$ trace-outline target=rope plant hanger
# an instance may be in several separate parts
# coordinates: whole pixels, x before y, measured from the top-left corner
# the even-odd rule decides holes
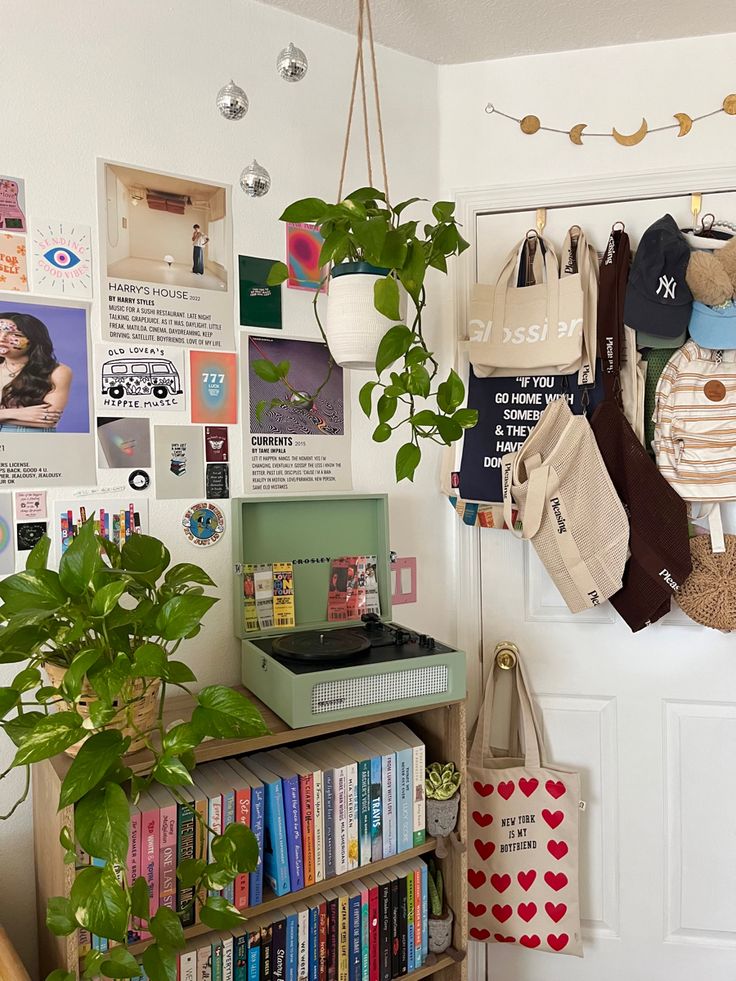
[[[324,238],[318,263],[326,270],[312,303],[316,322],[330,353],[327,379],[311,394],[303,391],[288,362],[255,361],[251,367],[260,378],[283,387],[282,397],[260,401],[255,411],[259,421],[277,406],[313,412],[336,364],[343,368],[373,370],[377,377],[361,386],[359,400],[364,413],[377,419],[372,439],[382,443],[397,433],[404,438],[395,459],[396,479],[412,479],[422,457],[420,442],[426,440],[449,446],[478,421],[476,411],[461,408],[465,398],[465,386],[453,370],[440,381],[439,365],[423,334],[423,313],[428,302],[425,281],[429,268],[447,273],[447,259],[464,251],[469,246],[459,233],[452,202],[436,202],[431,209],[431,220],[424,223],[406,214],[407,209],[428,199],[416,196],[395,205],[390,204],[383,124],[370,0],[357,0],[357,39],[336,203],[330,204],[316,197],[302,199],[287,207],[281,216],[282,222],[313,222]],[[362,117],[368,185],[343,196],[352,133],[359,111]],[[369,92],[372,88],[383,191],[375,187],[369,111]],[[267,280],[270,286],[284,282],[289,274],[285,263],[275,263]],[[330,286],[324,325],[318,309],[319,292],[329,280]]]

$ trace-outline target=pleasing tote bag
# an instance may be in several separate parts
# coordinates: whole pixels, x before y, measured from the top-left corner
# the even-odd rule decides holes
[[[532,949],[582,956],[579,902],[578,857],[580,782],[578,773],[545,765],[545,754],[541,732],[534,710],[520,657],[514,669],[514,700],[509,754],[518,753],[517,722],[523,731],[524,757],[497,757],[488,746],[495,685],[495,662],[488,680],[468,764],[467,787],[469,842],[468,856],[469,938],[481,942],[512,943]]]

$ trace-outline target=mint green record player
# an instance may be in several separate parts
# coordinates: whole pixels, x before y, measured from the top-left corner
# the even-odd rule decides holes
[[[293,728],[426,705],[445,704],[466,697],[465,654],[428,636],[391,623],[391,581],[387,495],[375,494],[345,495],[276,496],[256,495],[232,500],[235,577],[234,602],[235,633],[242,640],[242,676],[244,685]],[[293,562],[295,626],[290,628],[246,629],[244,585],[244,566]],[[332,560],[347,556],[375,556],[380,615],[334,623],[327,615]]]

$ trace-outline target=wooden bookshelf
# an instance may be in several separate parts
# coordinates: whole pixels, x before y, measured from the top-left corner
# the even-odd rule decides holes
[[[407,708],[374,716],[327,722],[299,729],[292,729],[246,689],[241,690],[260,711],[270,732],[254,739],[208,740],[195,750],[198,763],[247,754],[284,745],[314,741],[337,732],[369,728],[387,721],[406,718],[410,726],[426,743],[428,760],[452,760],[463,774],[466,769],[466,730],[464,701],[435,707]],[[73,807],[56,811],[60,784],[69,768],[71,759],[63,754],[33,767],[33,801],[39,955],[41,977],[60,967],[79,978],[80,961],[77,936],[56,937],[45,927],[46,901],[53,896],[68,896],[74,876],[74,866],[64,865],[59,835],[62,826],[73,826]],[[442,860],[447,904],[454,911],[453,948],[443,955],[433,956],[410,976],[416,981],[431,975],[441,981],[466,981],[467,889],[467,857],[460,849],[448,848],[448,856]],[[435,841],[429,838],[423,845],[280,897],[264,892],[264,902],[243,911],[246,919],[274,910],[418,856],[432,854],[435,849]],[[166,722],[190,718],[193,700],[187,696],[167,700]],[[128,757],[128,763],[136,773],[145,773],[151,764],[150,753],[144,752]],[[466,810],[462,805],[457,829],[461,842],[467,842]],[[211,932],[205,924],[197,924],[184,930],[187,939]],[[132,953],[140,953],[146,948],[147,941],[131,946]]]

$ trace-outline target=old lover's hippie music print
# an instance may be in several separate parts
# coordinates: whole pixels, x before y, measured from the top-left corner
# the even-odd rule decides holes
[[[542,786],[536,777],[521,777],[517,780],[503,780],[496,784],[474,780],[473,789],[481,800],[494,795],[508,804],[516,803],[517,807],[502,815],[474,809],[470,817],[473,842],[468,871],[468,881],[473,894],[482,889],[487,897],[489,886],[495,902],[480,902],[484,895],[474,895],[468,902],[468,911],[471,918],[470,937],[475,940],[515,943],[531,949],[545,947],[556,952],[563,952],[570,942],[570,936],[557,928],[569,910],[560,893],[569,885],[568,875],[554,867],[568,855],[569,847],[564,838],[565,812],[555,804],[568,793],[564,781],[549,779]],[[515,885],[510,872],[491,872],[493,855],[506,855],[522,852],[521,860],[524,867],[515,872]],[[536,884],[535,896],[538,900],[541,883],[548,897],[543,903],[527,899],[513,904],[504,900],[507,891],[517,884],[525,895]],[[531,798],[541,795],[546,798],[544,807],[531,809]],[[473,920],[488,923],[490,918],[491,928],[472,925]]]

